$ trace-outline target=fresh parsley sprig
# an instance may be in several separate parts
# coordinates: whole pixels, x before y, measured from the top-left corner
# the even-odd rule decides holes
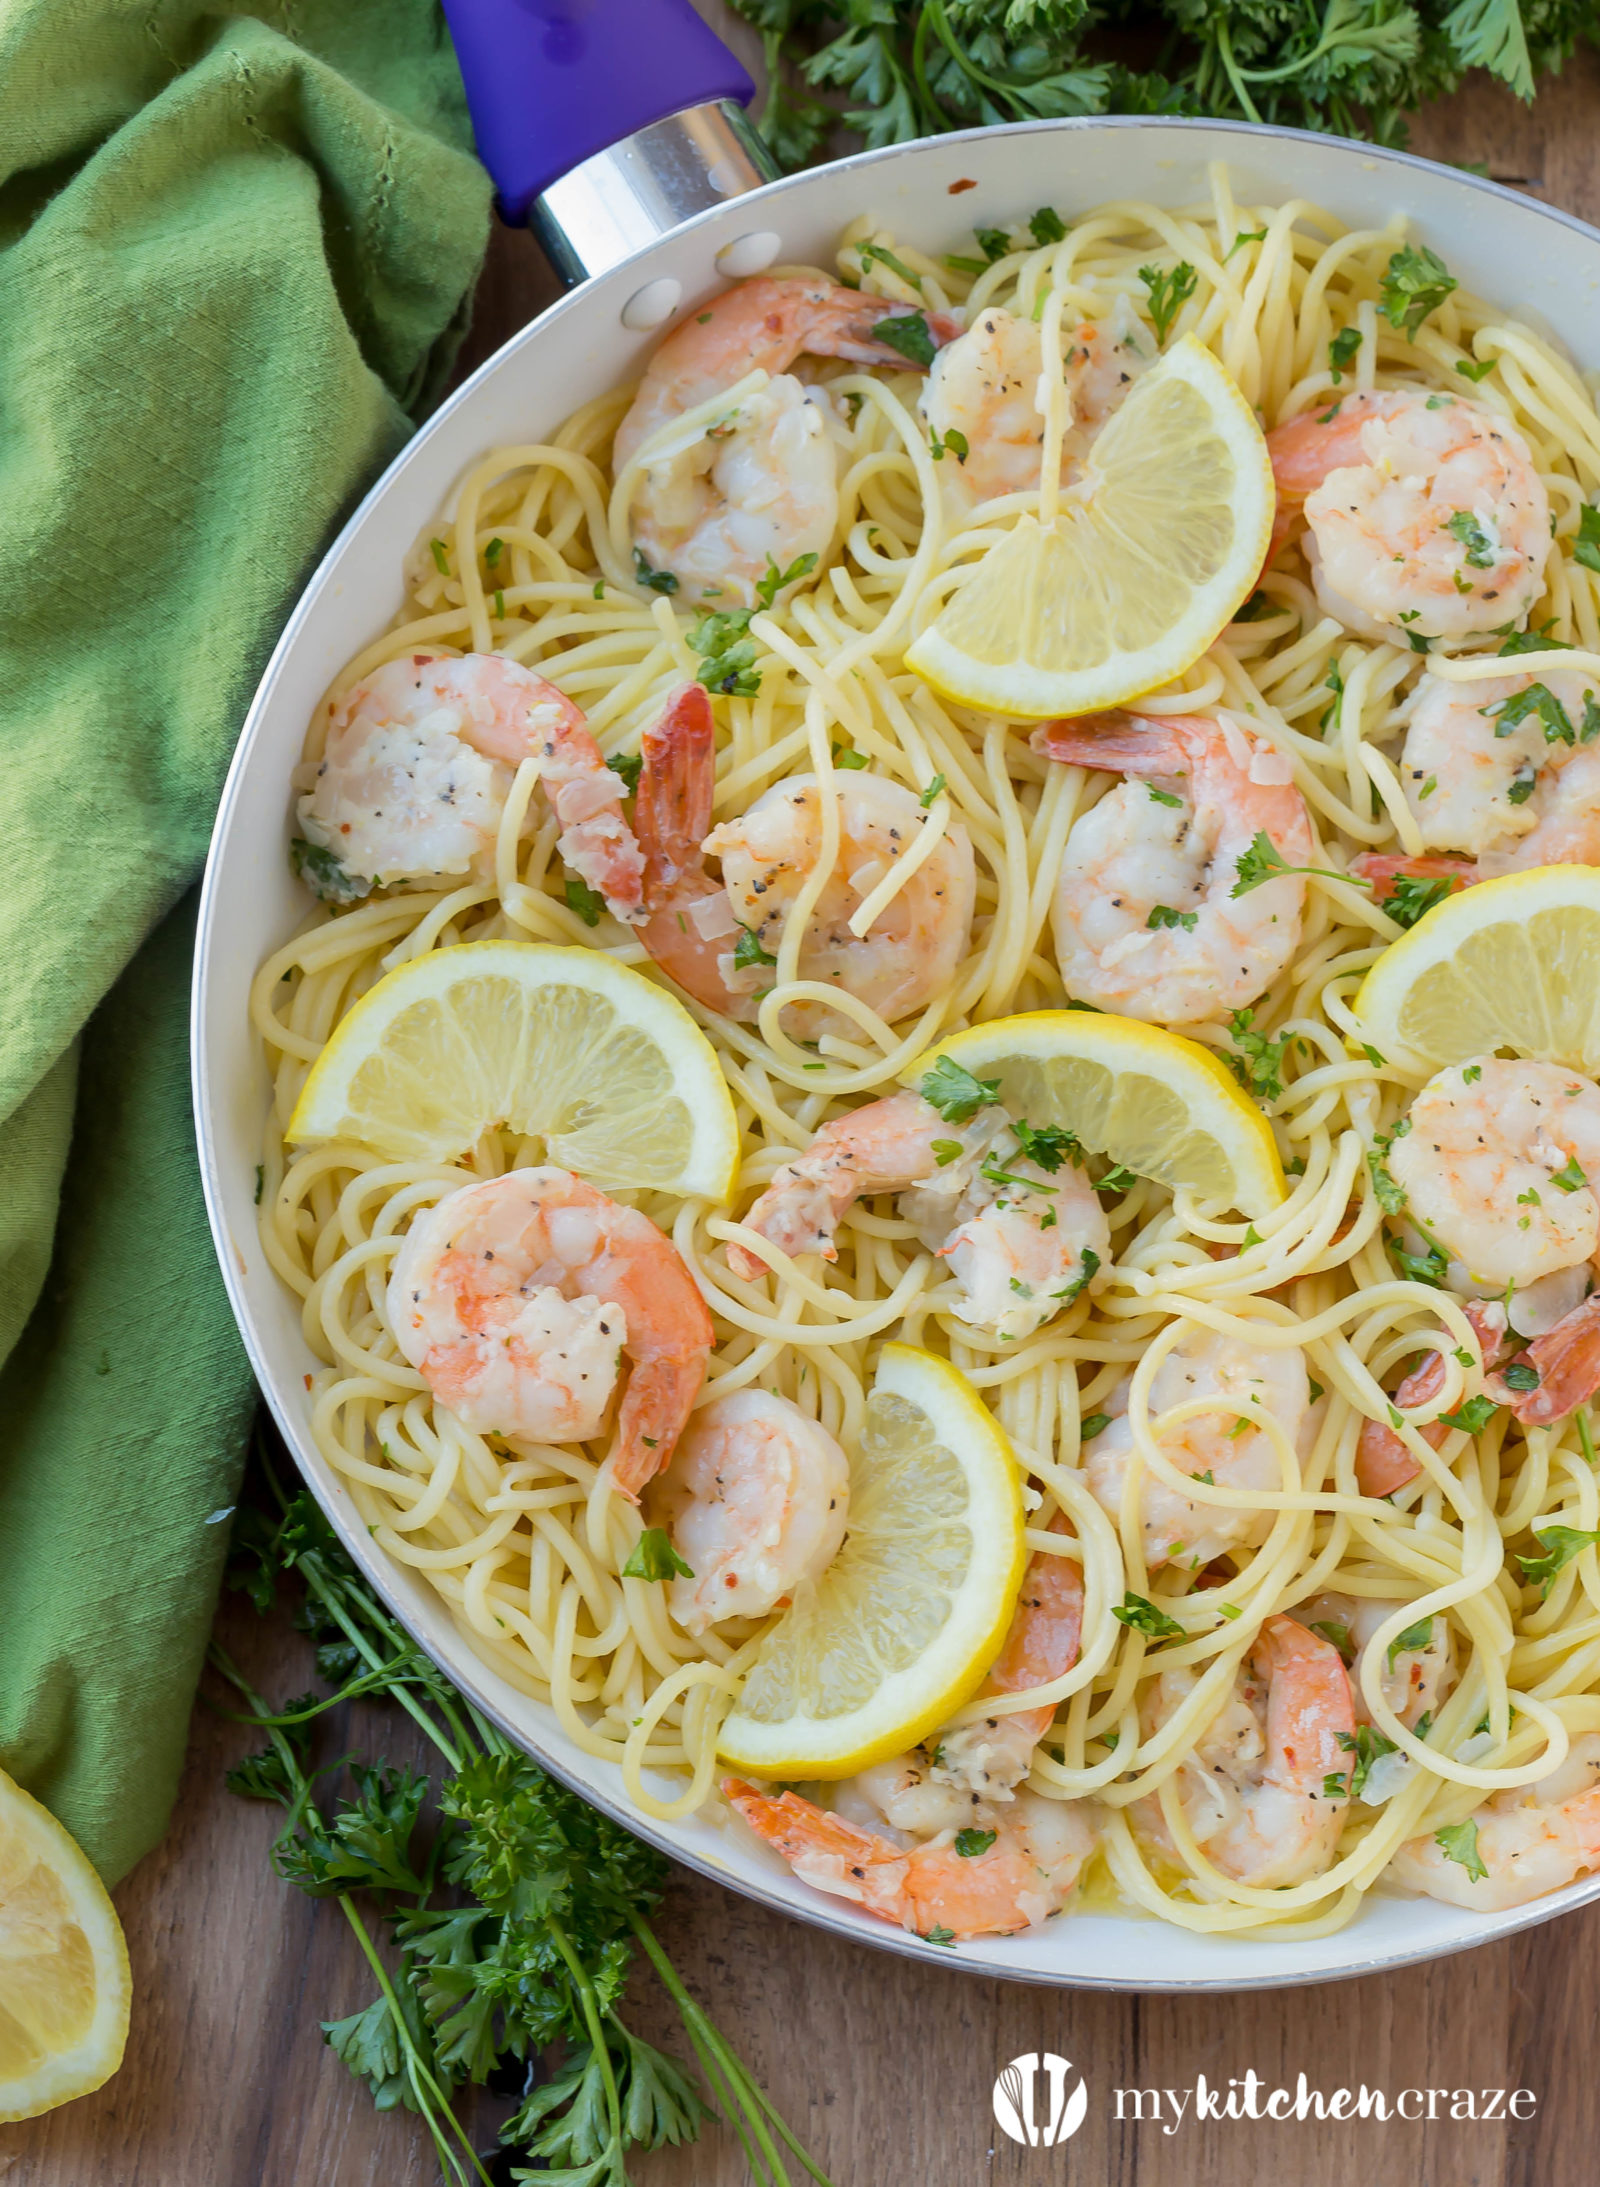
[[[370,1967],[377,1993],[364,2009],[323,2027],[329,2045],[384,2109],[401,2104],[422,2118],[444,2179],[455,2187],[492,2187],[490,2174],[452,2106],[456,2090],[561,2042],[566,2056],[556,2072],[536,2082],[500,2133],[504,2155],[531,2160],[513,2179],[563,2178],[573,2187],[627,2187],[629,2154],[692,2140],[716,2113],[686,2067],[633,2034],[619,2013],[632,1956],[641,1950],[672,1997],[710,2097],[739,2134],[755,2179],[768,2187],[792,2187],[795,2164],[823,2187],[828,2184],[712,2021],[685,1989],[650,1924],[668,1873],[662,1857],[547,1775],[488,1725],[413,1644],[367,1588],[307,1493],[280,1500],[276,1521],[247,1508],[237,1522],[228,1578],[265,1611],[284,1572],[293,1571],[306,1590],[296,1618],[317,1645],[318,1675],[334,1689],[272,1710],[217,1644],[209,1660],[247,1705],[243,1720],[266,1728],[268,1745],[228,1773],[239,1796],[277,1801],[287,1812],[271,1856],[277,1873],[303,1891],[338,1902]],[[331,1796],[344,1763],[310,1766],[314,1720],[357,1693],[387,1696],[410,1714],[442,1756],[436,1829],[422,1822],[429,1779],[388,1765],[350,1764],[345,1796]],[[399,1959],[391,1968],[377,1943],[386,1927]]]

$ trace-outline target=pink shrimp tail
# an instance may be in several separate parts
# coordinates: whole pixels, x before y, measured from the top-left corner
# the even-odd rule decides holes
[[[668,1464],[704,1380],[706,1360],[715,1337],[708,1311],[704,1313],[704,1345],[684,1355],[639,1359],[633,1364],[618,1420],[618,1444],[611,1471],[614,1485],[635,1504],[643,1487]]]
[[[1063,1676],[1077,1662],[1080,1648],[1085,1593],[1080,1569],[1073,1559],[1041,1550],[1029,1562],[1008,1637],[988,1676],[987,1689],[996,1693],[1023,1692]],[[1009,1719],[1036,1741],[1047,1730],[1055,1712],[1053,1704]],[[1059,1513],[1053,1531],[1066,1532]]]
[[[1363,1424],[1356,1454],[1356,1477],[1362,1493],[1376,1497],[1388,1496],[1417,1477],[1422,1469],[1409,1448],[1389,1425],[1369,1419]],[[1478,1340],[1486,1373],[1495,1367],[1503,1348],[1506,1324],[1505,1309],[1496,1303],[1473,1301],[1466,1306],[1466,1316]],[[1395,1403],[1403,1409],[1417,1406],[1436,1396],[1446,1376],[1443,1352],[1435,1350],[1402,1381],[1395,1393]],[[1419,1430],[1432,1449],[1439,1449],[1450,1430],[1444,1421],[1433,1421]]]
[[[1119,710],[1044,723],[1032,732],[1029,743],[1040,755],[1066,764],[1145,776],[1177,771],[1187,764],[1191,738],[1197,733],[1209,739],[1215,734],[1215,724],[1201,717],[1142,717]]]
[[[1539,1378],[1534,1389],[1514,1389],[1501,1374],[1492,1375],[1485,1384],[1490,1395],[1506,1405],[1523,1426],[1548,1426],[1566,1417],[1600,1389],[1600,1293],[1596,1293],[1571,1311],[1547,1333],[1532,1341],[1516,1363],[1530,1368]]]
[[[909,1864],[907,1855],[885,1838],[851,1824],[789,1790],[774,1796],[736,1777],[722,1780],[721,1791],[746,1824],[779,1854],[802,1879],[851,1898],[887,1919],[901,1920],[904,1909],[904,1888]]]
[[[1266,1620],[1255,1658],[1270,1680],[1267,1708],[1267,1741],[1269,1754],[1296,1783],[1321,1786],[1330,1775],[1344,1776],[1349,1771],[1356,1730],[1353,1697],[1349,1677],[1336,1647],[1287,1616],[1277,1615]]]
[[[732,994],[721,977],[717,959],[730,943],[703,937],[691,913],[695,902],[721,894],[720,886],[705,869],[703,843],[710,830],[715,784],[715,735],[709,693],[696,682],[673,691],[659,720],[641,739],[642,764],[635,804],[635,823],[644,863],[643,889],[647,915],[639,934],[654,962],[702,1006],[736,1018],[749,1015],[749,998]]]
[[[689,683],[670,694],[661,718],[641,739],[642,766],[635,801],[635,827],[643,856],[647,902],[656,902],[702,861],[701,845],[710,829],[714,787],[715,739],[709,693],[699,683]]]
[[[1397,878],[1437,879],[1450,878],[1456,885],[1451,894],[1473,885],[1482,878],[1474,862],[1464,858],[1445,856],[1407,856],[1396,854],[1362,853],[1352,860],[1350,870],[1353,876],[1372,883],[1374,901],[1381,905],[1392,890]]]

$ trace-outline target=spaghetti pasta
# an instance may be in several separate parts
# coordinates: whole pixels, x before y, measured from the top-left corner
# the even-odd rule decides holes
[[[838,449],[840,521],[812,582],[743,615],[748,665],[717,698],[716,820],[744,815],[768,788],[802,774],[817,787],[821,849],[791,901],[748,1023],[694,1003],[735,1099],[743,1154],[733,1206],[622,1193],[670,1235],[710,1306],[716,1335],[702,1402],[753,1387],[783,1395],[851,1450],[862,1429],[876,1340],[891,1334],[949,1357],[995,1411],[1028,1474],[1027,1547],[1082,1569],[1082,1652],[1047,1686],[968,1703],[957,1724],[1047,1705],[1055,1720],[1033,1754],[1029,1788],[1047,1801],[1096,1803],[1102,1857],[1079,1894],[1211,1933],[1320,1934],[1347,1922],[1405,1844],[1451,1831],[1493,1796],[1537,1783],[1600,1727],[1600,1566],[1577,1554],[1537,1593],[1509,1551],[1537,1520],[1600,1528],[1585,1412],[1524,1430],[1508,1410],[1433,1439],[1390,1396],[1405,1366],[1436,1349],[1443,1365],[1428,1425],[1482,1391],[1477,1335],[1458,1294],[1392,1261],[1371,1150],[1405,1113],[1423,1078],[1361,1045],[1353,992],[1400,927],[1349,868],[1360,853],[1421,853],[1398,755],[1423,658],[1399,628],[1379,638],[1329,612],[1297,547],[1271,562],[1244,612],[1178,682],[1139,701],[1142,718],[1223,716],[1245,726],[1303,798],[1316,839],[1298,945],[1254,1008],[1183,1028],[1233,1067],[1268,1115],[1290,1179],[1282,1205],[1251,1223],[1135,1177],[1107,1199],[1112,1251],[1100,1281],[1019,1342],[990,1337],[953,1313],[954,1282],[891,1199],[863,1197],[839,1219],[836,1261],[736,1276],[727,1246],[753,1238],[737,1217],[826,1121],[887,1092],[928,1045],[963,1024],[1068,1004],[1049,929],[1065,844],[1112,777],[1036,753],[1019,726],[946,703],[905,668],[902,655],[992,540],[1058,493],[1063,356],[1074,323],[1149,318],[1150,263],[1193,269],[1179,324],[1215,353],[1268,427],[1359,393],[1402,387],[1469,401],[1522,436],[1550,505],[1553,540],[1532,622],[1551,642],[1516,667],[1600,671],[1600,575],[1567,551],[1600,485],[1600,419],[1582,375],[1535,331],[1455,287],[1408,336],[1381,308],[1402,225],[1352,233],[1315,204],[1239,205],[1221,167],[1204,205],[1100,205],[1042,247],[1017,236],[987,265],[933,258],[863,218],[840,241],[837,272],[888,307],[1037,319],[1045,355],[1044,485],[957,512],[919,414],[916,374],[839,358],[807,361]],[[428,1579],[479,1654],[588,1753],[614,1761],[641,1812],[682,1817],[714,1796],[717,1731],[770,1620],[725,1620],[693,1638],[670,1620],[662,1587],[626,1572],[642,1518],[610,1485],[599,1445],[514,1444],[467,1428],[396,1345],[385,1285],[412,1218],[463,1183],[543,1159],[539,1145],[490,1130],[464,1164],[386,1160],[350,1141],[289,1149],[283,1134],[306,1073],[345,1014],[387,969],[429,951],[502,936],[592,948],[651,973],[642,940],[570,889],[528,759],[511,775],[490,857],[473,870],[323,908],[259,969],[249,1006],[275,1075],[261,1198],[264,1250],[301,1305],[315,1370],[312,1433],[384,1552]],[[492,451],[460,485],[451,514],[407,556],[405,608],[338,678],[329,702],[415,649],[497,654],[546,678],[580,708],[606,757],[627,760],[712,642],[635,553],[629,513],[648,461],[610,470],[628,389],[597,396],[547,441]],[[1211,1857],[1183,1788],[1207,1729],[1230,1702],[1269,1618],[1329,1600],[1381,1607],[1357,1673],[1363,1759],[1382,1757],[1323,1866],[1258,1886]],[[976,879],[971,929],[952,978],[910,1017],[886,1023],[858,993],[804,976],[807,926],[843,855],[845,801],[861,767],[909,792],[927,818],[912,855],[865,879],[850,932],[868,935],[955,829],[971,843]],[[1295,1354],[1310,1377],[1305,1426],[1259,1418],[1272,1484],[1240,1486],[1178,1469],[1171,1439],[1209,1403],[1152,1407],[1162,1362],[1208,1333],[1245,1361]],[[1248,1513],[1244,1535],[1200,1569],[1148,1564],[1138,1509],[1144,1479],[1213,1517]],[[1133,1458],[1116,1511],[1091,1494],[1081,1458],[1085,1421],[1125,1399]],[[1451,1670],[1428,1719],[1397,1705],[1389,1675],[1423,1623]],[[1386,1499],[1362,1492],[1357,1453],[1366,1422],[1388,1425],[1414,1470]],[[1480,656],[1428,663],[1455,682],[1496,673]],[[715,401],[677,421],[685,447],[719,410]],[[314,768],[329,721],[321,709],[305,750]]]

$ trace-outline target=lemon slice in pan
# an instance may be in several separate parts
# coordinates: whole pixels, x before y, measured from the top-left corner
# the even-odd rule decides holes
[[[903,1082],[917,1089],[942,1058],[977,1079],[998,1083],[998,1097],[1012,1114],[1037,1127],[1049,1124],[1069,1128],[1089,1150],[1173,1189],[1184,1189],[1211,1210],[1235,1209],[1252,1218],[1264,1216],[1284,1199],[1286,1188],[1272,1133],[1264,1116],[1210,1051],[1185,1037],[1111,1014],[1062,1010],[1030,1013],[977,1025],[944,1040],[901,1072]]]
[[[1119,705],[1178,676],[1213,643],[1255,584],[1267,550],[1276,500],[1271,465],[1259,421],[1223,365],[1194,336],[1184,336],[1141,378],[1094,443],[1083,481],[1063,493],[1056,521],[1046,528],[1026,515],[985,554],[906,653],[907,664],[946,697],[983,710],[1030,719],[1072,715]]]
[[[467,944],[428,953],[387,973],[338,1024],[306,1081],[286,1134],[292,1142],[351,1139],[391,1159],[459,1159],[491,1125],[543,1136],[550,1158],[602,1188],[649,1188],[725,1201],[738,1163],[738,1132],[732,1101],[714,1051],[684,1006],[649,979],[596,950],[502,940]]]
[[[1005,1435],[966,1379],[951,1364],[913,1346],[884,1345],[857,1450],[852,1454],[849,1530],[836,1560],[766,1635],[718,1743],[723,1758],[753,1775],[801,1779],[844,1777],[914,1743],[949,1717],[977,1688],[999,1651],[1013,1615],[1025,1560],[1019,1470]]]
[[[1516,873],[1465,889],[1440,903],[1383,953],[1367,974],[1354,1005],[1366,1038],[1391,1061],[1406,1053],[1435,1068],[1503,1048],[1589,1070],[1600,1067],[1600,868],[1565,864]]]

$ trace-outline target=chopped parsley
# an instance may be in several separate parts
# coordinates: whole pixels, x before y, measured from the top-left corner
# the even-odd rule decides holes
[[[870,330],[872,338],[903,355],[910,362],[925,369],[933,364],[935,349],[927,319],[920,312],[907,315],[887,318],[875,324]]]
[[[881,263],[920,294],[922,290],[922,280],[905,262],[886,246],[874,243],[869,243],[860,247],[859,254],[864,270],[874,262]]]
[[[1543,1557],[1517,1557],[1523,1579],[1538,1579],[1540,1594],[1550,1594],[1550,1583],[1580,1552],[1600,1545],[1600,1529],[1589,1530],[1584,1527],[1561,1527],[1551,1522],[1543,1527],[1534,1527],[1534,1539],[1543,1544]]]
[[[1060,1290],[1049,1295],[1070,1304],[1076,1300],[1098,1271],[1101,1265],[1099,1257],[1092,1249],[1086,1247],[1082,1249],[1079,1274]]]
[[[1551,1175],[1550,1182],[1559,1189],[1569,1194],[1588,1186],[1587,1176],[1575,1157],[1570,1157],[1563,1169]]]
[[[941,461],[947,451],[955,456],[959,463],[964,463],[970,451],[969,443],[965,435],[953,426],[942,437],[937,430],[930,431],[929,447],[934,462]]]
[[[1145,785],[1150,796],[1157,803],[1172,808],[1183,809],[1184,801],[1182,797],[1163,790],[1154,783],[1147,781]]]
[[[1080,1425],[1080,1441],[1087,1442],[1101,1434],[1110,1423],[1112,1415],[1097,1411],[1084,1417]]]
[[[1282,1061],[1291,1036],[1274,1039],[1253,1029],[1254,1010],[1244,1009],[1233,1012],[1230,1021],[1230,1037],[1236,1053],[1224,1059],[1242,1088],[1265,1100],[1277,1099],[1283,1093]]]
[[[642,754],[613,754],[605,761],[608,769],[619,776],[624,784],[626,794],[633,795],[637,790],[643,764]]]
[[[940,1138],[931,1142],[931,1150],[938,1166],[942,1168],[959,1158],[964,1152],[963,1142],[957,1140]]]
[[[737,970],[752,966],[777,964],[776,956],[766,951],[755,931],[740,923],[733,954],[734,965]]]
[[[446,543],[442,539],[435,537],[430,540],[430,549],[435,566],[440,574],[448,576],[450,572]]]
[[[650,1581],[664,1581],[675,1576],[694,1577],[694,1571],[676,1551],[665,1529],[647,1526],[642,1532],[622,1569],[622,1575]]]
[[[1036,245],[1043,247],[1063,241],[1068,231],[1062,217],[1051,207],[1041,207],[1030,216],[1028,227]]]
[[[956,1941],[954,1931],[945,1926],[937,1924],[924,1934],[924,1940],[939,1946],[953,1947]]]
[[[1462,878],[1454,875],[1431,877],[1396,874],[1390,884],[1390,892],[1379,907],[1402,928],[1412,928],[1430,911],[1452,894],[1458,892],[1463,884]]]
[[[955,1852],[961,1857],[970,1858],[983,1854],[997,1841],[998,1832],[994,1829],[983,1829],[968,1827],[957,1832],[954,1841]]]
[[[1470,1819],[1435,1831],[1435,1841],[1449,1859],[1463,1866],[1472,1881],[1485,1880],[1488,1873],[1478,1850],[1478,1829],[1475,1821]]]
[[[1492,569],[1496,563],[1495,543],[1478,519],[1468,510],[1456,510],[1442,527],[1464,547],[1466,566],[1479,569]]]
[[[1540,1377],[1538,1370],[1527,1360],[1513,1362],[1502,1371],[1502,1379],[1507,1387],[1516,1391],[1526,1393],[1539,1387]]]
[[[835,768],[842,771],[861,771],[867,769],[871,764],[869,756],[854,749],[836,745],[831,748],[831,756]]]
[[[1474,1435],[1480,1433],[1494,1417],[1498,1409],[1496,1402],[1484,1395],[1478,1395],[1466,1400],[1457,1411],[1439,1414],[1439,1420],[1447,1426]]]
[[[1078,1163],[1081,1153],[1081,1145],[1076,1135],[1067,1128],[1056,1125],[1034,1127],[1022,1120],[1015,1120],[1011,1127],[1022,1155],[1050,1174],[1056,1173],[1067,1160]]]
[[[596,927],[605,908],[604,897],[575,874],[569,873],[564,878],[564,895],[567,906],[590,928]]]
[[[1389,323],[1413,342],[1423,322],[1441,306],[1458,285],[1442,259],[1426,246],[1405,246],[1391,255],[1380,290],[1379,306]]]
[[[1197,284],[1197,274],[1192,264],[1184,261],[1165,271],[1148,264],[1139,269],[1139,278],[1145,282],[1148,291],[1150,310],[1159,341],[1164,344],[1172,324],[1183,304],[1194,294]]]
[[[1239,249],[1253,243],[1264,241],[1269,231],[1264,228],[1257,231],[1242,231],[1237,233],[1232,244],[1224,255],[1223,263],[1226,264]]]
[[[1233,898],[1242,897],[1270,880],[1288,875],[1311,875],[1349,882],[1353,877],[1337,870],[1290,866],[1284,859],[1265,831],[1258,831],[1247,849],[1237,861],[1235,882],[1230,892]]]
[[[1336,1649],[1347,1666],[1353,1662],[1356,1651],[1354,1641],[1348,1626],[1337,1620],[1319,1620],[1311,1622],[1309,1629],[1324,1639]]]
[[[1427,1645],[1431,1636],[1433,1620],[1431,1614],[1403,1630],[1390,1644],[1386,1652],[1387,1667],[1392,1673],[1397,1655],[1418,1651]]]
[[[946,777],[941,773],[937,773],[921,794],[919,803],[923,810],[929,809],[937,797],[946,791],[947,787]]]
[[[648,561],[640,549],[634,548],[634,561],[636,580],[644,589],[666,596],[675,595],[679,589],[679,580],[671,571],[657,570]]]
[[[1122,1604],[1113,1607],[1112,1616],[1126,1626],[1152,1639],[1184,1638],[1184,1628],[1149,1600],[1128,1590]]]
[[[1330,373],[1336,384],[1340,381],[1345,371],[1351,367],[1363,341],[1362,333],[1356,327],[1345,327],[1331,339],[1328,346],[1328,358]]]
[[[947,1123],[964,1124],[981,1108],[997,1101],[1000,1090],[1000,1080],[979,1079],[948,1057],[940,1057],[923,1077],[919,1090],[923,1099],[936,1109]]]
[[[1396,1744],[1370,1724],[1358,1725],[1354,1737],[1342,1731],[1336,1733],[1337,1744],[1356,1758],[1349,1773],[1348,1788],[1349,1796],[1354,1799],[1361,1799],[1373,1766],[1382,1757],[1399,1751]]]
[[[1410,1128],[1409,1119],[1402,1119],[1390,1133],[1376,1135],[1372,1148],[1368,1151],[1367,1162],[1380,1208],[1386,1215],[1399,1216],[1407,1206],[1407,1194],[1393,1177],[1387,1165],[1387,1158],[1395,1140],[1405,1135]]]
[[[974,230],[974,236],[988,263],[993,264],[1009,254],[1014,247],[1007,231],[1001,229],[979,227]]]
[[[1517,771],[1507,790],[1507,799],[1511,804],[1520,806],[1530,798],[1537,783],[1538,771],[1530,762],[1525,762]]]
[[[1198,912],[1184,912],[1158,903],[1151,910],[1145,923],[1148,930],[1180,928],[1186,931],[1194,930],[1198,922]]]
[[[1415,1281],[1437,1288],[1443,1288],[1449,1263],[1447,1254],[1436,1241],[1428,1240],[1426,1253],[1420,1255],[1412,1253],[1397,1240],[1391,1238],[1386,1241],[1387,1249],[1399,1275],[1404,1279]]]
[[[297,836],[289,845],[289,862],[292,870],[320,900],[337,905],[353,904],[369,896],[376,884],[370,879],[351,873],[330,849]]]
[[[1600,508],[1585,504],[1580,508],[1578,533],[1573,551],[1574,559],[1593,571],[1600,572]]]
[[[1457,373],[1474,383],[1480,383],[1494,368],[1497,359],[1491,357],[1480,362],[1474,361],[1458,360],[1454,368]]]
[[[1560,742],[1572,747],[1578,740],[1578,733],[1563,705],[1544,683],[1535,681],[1524,690],[1482,711],[1495,720],[1495,739],[1505,738],[1529,716],[1536,716],[1543,724],[1546,742],[1552,744]]]

